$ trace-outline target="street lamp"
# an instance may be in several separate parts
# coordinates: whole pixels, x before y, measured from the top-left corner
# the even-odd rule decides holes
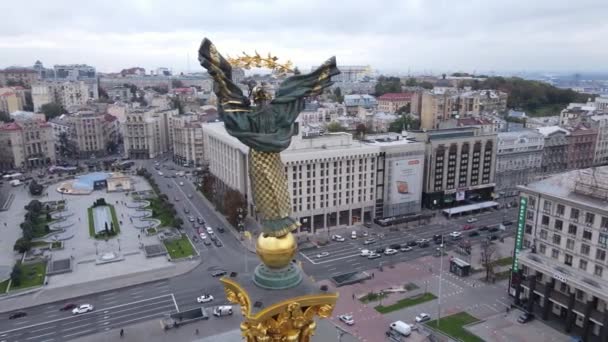
[[[441,306],[442,284],[443,262],[444,238],[442,234],[441,238],[440,253],[440,260],[439,281],[438,302],[438,314],[437,327],[439,328],[440,324],[441,314]]]

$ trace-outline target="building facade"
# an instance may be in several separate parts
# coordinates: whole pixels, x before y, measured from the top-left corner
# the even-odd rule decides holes
[[[180,165],[197,166],[201,166],[206,163],[203,130],[203,125],[198,115],[188,113],[186,114],[173,117],[173,138],[172,142],[173,150],[173,161]]]
[[[359,112],[359,108],[362,108],[366,110],[374,110],[378,107],[378,102],[374,96],[366,94],[353,94],[351,95],[344,95],[344,105],[348,114],[351,115],[355,115]]]
[[[55,163],[54,133],[51,126],[43,120],[33,119],[17,119],[13,122],[0,125],[0,169],[7,170],[18,168],[28,169],[44,167]]]
[[[496,134],[482,134],[478,128],[458,128],[454,129],[408,132],[408,137],[412,137],[417,141],[425,143],[425,165],[423,191],[423,206],[431,209],[451,207],[468,204],[472,202],[489,201],[494,199],[496,156]]]
[[[537,313],[541,319],[558,321],[567,333],[572,333],[575,326],[582,329],[582,340],[590,340],[591,336],[599,337],[598,341],[608,341],[608,261],[606,257],[608,250],[608,208],[606,204],[608,197],[608,167],[598,167],[557,174],[547,179],[520,187],[520,212],[518,235],[522,237],[516,244],[510,293],[515,297],[516,304],[523,304],[527,311]]]
[[[595,145],[594,160],[593,162],[595,166],[608,165],[608,113],[603,115],[595,115],[590,117],[589,120],[590,124],[598,130],[596,146]]]
[[[377,98],[378,106],[378,110],[388,113],[393,114],[397,113],[398,110],[403,107],[409,107],[409,112],[417,115],[418,101],[418,94],[409,92],[411,93],[387,93]]]
[[[538,127],[537,129],[545,138],[542,161],[541,172],[548,174],[565,171],[568,167],[567,158],[568,144],[568,140],[567,138],[570,133],[567,130],[557,126]]]
[[[31,87],[34,83],[38,81],[39,77],[39,72],[31,68],[7,68],[0,71],[0,86],[10,86],[19,85],[27,87]]]
[[[173,117],[177,115],[177,110],[161,110],[155,107],[146,107],[144,108],[134,108],[127,110],[123,129],[122,130],[125,153],[129,158],[136,159],[146,159],[155,158],[162,154],[167,153],[172,149],[172,123]]]
[[[8,87],[4,88],[0,88],[0,112],[11,113],[23,110],[25,103],[25,90],[21,87]]]
[[[107,154],[108,148],[111,144],[115,144],[118,140],[119,133],[118,122],[115,117],[106,113],[96,111],[82,110],[65,117],[70,127],[70,131],[73,132],[73,140],[77,149],[77,153],[84,158],[94,156],[103,156]]]
[[[500,197],[509,197],[518,195],[518,191],[517,186],[530,183],[536,180],[541,170],[544,144],[544,136],[540,133],[534,130],[521,130],[523,131],[497,133],[497,142],[496,189]]]
[[[580,124],[575,127],[572,127],[568,129],[570,133],[567,137],[568,144],[567,155],[567,169],[579,169],[591,167],[594,162],[596,144],[598,136],[598,131],[595,127],[591,127],[583,124]]]
[[[89,89],[84,81],[48,81],[38,82],[32,86],[32,98],[34,107],[34,111],[40,111],[40,109],[44,104],[53,103],[61,104],[65,108],[81,106],[85,105],[89,100],[93,100],[94,98],[90,96]]]

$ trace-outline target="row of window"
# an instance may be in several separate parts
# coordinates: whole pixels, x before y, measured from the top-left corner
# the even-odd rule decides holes
[[[577,208],[571,207],[570,209],[568,218],[573,221],[578,222],[581,220],[588,225],[593,225],[595,222],[598,215],[591,212],[587,212],[583,214],[581,210]],[[559,217],[566,217],[566,206],[562,204],[558,203],[554,205],[551,201],[545,200],[543,202],[542,211],[548,214],[553,214]],[[608,217],[600,216],[600,227],[603,228],[608,229]],[[536,205],[536,199],[533,197],[529,197],[528,202],[528,208],[534,209]],[[553,213],[553,208],[555,210]]]

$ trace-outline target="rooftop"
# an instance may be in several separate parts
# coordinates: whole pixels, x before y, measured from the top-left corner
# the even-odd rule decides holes
[[[378,100],[392,101],[403,100],[411,100],[411,99],[413,95],[412,93],[387,93],[378,97]]]
[[[561,127],[557,126],[546,126],[542,127],[539,127],[535,129],[546,137],[553,134],[557,132],[563,132],[567,135],[571,134],[570,133],[569,131]]]

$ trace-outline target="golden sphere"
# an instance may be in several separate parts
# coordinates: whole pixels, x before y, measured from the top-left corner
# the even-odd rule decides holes
[[[256,252],[265,265],[271,268],[282,268],[288,265],[294,257],[297,249],[297,244],[292,232],[280,237],[263,236],[265,235],[261,233],[257,240],[256,247]]]

